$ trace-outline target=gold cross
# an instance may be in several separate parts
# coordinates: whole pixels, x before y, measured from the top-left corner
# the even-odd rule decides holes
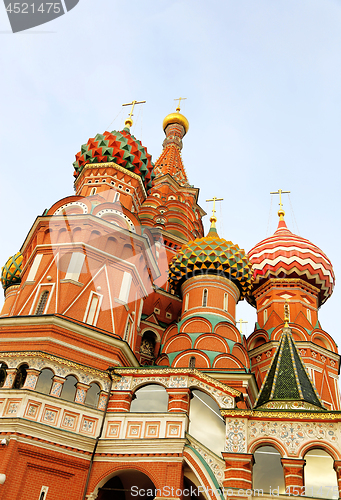
[[[241,334],[242,332],[242,324],[244,323],[248,323],[248,321],[245,321],[241,319],[240,319],[236,322],[238,322],[240,326],[239,325],[239,330]]]
[[[130,127],[132,126],[133,122],[132,118],[135,105],[139,104],[146,103],[146,101],[138,101],[134,100],[130,103],[122,104],[122,106],[129,106],[131,105],[132,107],[128,117],[125,122],[125,126],[126,125]]]
[[[176,111],[180,112],[180,104],[181,100],[185,100],[188,98],[184,98],[180,97],[180,98],[173,99],[176,101],[179,101],[178,106],[177,105]]]
[[[276,192],[270,192],[270,194],[279,194],[279,203],[280,209],[281,211],[283,206],[282,199],[281,195],[284,194],[288,194],[291,192],[289,191],[284,191],[280,189]]]
[[[214,198],[206,200],[206,202],[210,202],[212,201],[213,203],[212,216],[215,217],[215,211],[216,213],[215,206],[216,201],[223,201],[223,198],[212,197]]]

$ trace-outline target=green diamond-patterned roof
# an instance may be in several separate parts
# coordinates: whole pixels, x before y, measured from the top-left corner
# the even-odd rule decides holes
[[[1,281],[2,287],[6,290],[10,286],[21,283],[21,276],[23,256],[19,251],[18,253],[8,259],[6,263],[2,268],[1,275]]]
[[[208,235],[205,237],[191,241],[184,245],[172,259],[169,266],[169,281],[172,288],[177,291],[185,280],[195,275],[208,274],[214,274],[223,276],[229,279],[237,286],[240,291],[240,301],[251,291],[253,270],[250,262],[244,250],[240,249],[239,246],[219,237],[215,230],[211,229]]]
[[[100,163],[113,162],[140,176],[147,191],[151,188],[154,177],[154,165],[150,155],[145,147],[130,132],[127,127],[121,131],[104,132],[103,134],[97,134],[94,138],[90,138],[87,143],[81,146],[81,151],[76,154],[76,160],[73,164],[75,169],[75,177],[77,177],[87,163]]]
[[[279,345],[276,352],[269,370],[264,380],[254,407],[259,407],[271,401],[279,401],[283,402],[302,401],[309,403],[322,409],[323,407],[321,400],[300,356],[294,340],[293,340],[290,328],[284,328]]]

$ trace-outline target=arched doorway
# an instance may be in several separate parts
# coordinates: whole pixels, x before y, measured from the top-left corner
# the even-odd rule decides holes
[[[157,492],[154,484],[148,476],[140,471],[129,469],[131,470],[126,470],[117,472],[100,487],[98,489],[98,493],[97,500],[151,500],[155,498]]]
[[[333,467],[334,463],[334,460],[329,453],[322,449],[318,448],[308,450],[304,457],[306,464],[304,469],[305,483],[305,492],[306,496],[333,499],[337,499],[339,496],[338,486],[336,473]]]

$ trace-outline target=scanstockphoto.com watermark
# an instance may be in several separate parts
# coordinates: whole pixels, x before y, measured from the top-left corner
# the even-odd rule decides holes
[[[29,2],[4,0],[5,7],[11,26],[13,34],[15,33],[29,29],[51,21],[65,14],[75,7],[79,2],[79,0],[59,0],[55,1],[35,0],[29,0]]]
[[[238,496],[241,497],[278,497],[283,495],[295,497],[301,496],[325,498],[326,499],[337,499],[339,496],[338,488],[335,484],[331,486],[325,485],[323,486],[297,487],[293,486],[280,493],[281,490],[279,486],[275,488],[270,487],[268,492],[261,489],[235,489],[222,487],[217,489],[201,486],[196,487],[192,486],[184,489],[174,487],[166,486],[160,489],[144,488],[140,488],[137,486],[132,486],[130,490],[130,496],[140,498],[168,497],[191,498],[200,496],[200,494],[204,494],[209,498],[214,495],[226,499]]]

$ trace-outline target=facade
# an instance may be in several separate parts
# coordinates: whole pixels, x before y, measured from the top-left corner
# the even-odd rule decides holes
[[[189,125],[179,108],[165,118],[163,151],[154,165],[145,147],[130,133],[131,117],[127,119],[124,130],[98,134],[83,145],[74,162],[75,195],[59,200],[35,220],[19,252],[7,261],[0,276],[6,299],[0,316],[0,499],[31,500],[130,500],[134,498],[208,499],[239,498],[280,493],[287,496],[341,497],[341,407],[338,383],[340,359],[334,339],[320,327],[317,310],[331,296],[335,281],[332,265],[326,255],[311,242],[293,234],[286,226],[283,209],[279,211],[279,225],[274,235],[258,243],[246,254],[239,246],[218,236],[214,209],[209,232],[205,236],[201,217],[206,215],[198,203],[199,190],[190,184],[180,154]],[[258,313],[254,332],[246,339],[236,326],[236,304],[245,298]],[[321,457],[325,479],[319,491],[314,491],[315,484],[307,472]]]

